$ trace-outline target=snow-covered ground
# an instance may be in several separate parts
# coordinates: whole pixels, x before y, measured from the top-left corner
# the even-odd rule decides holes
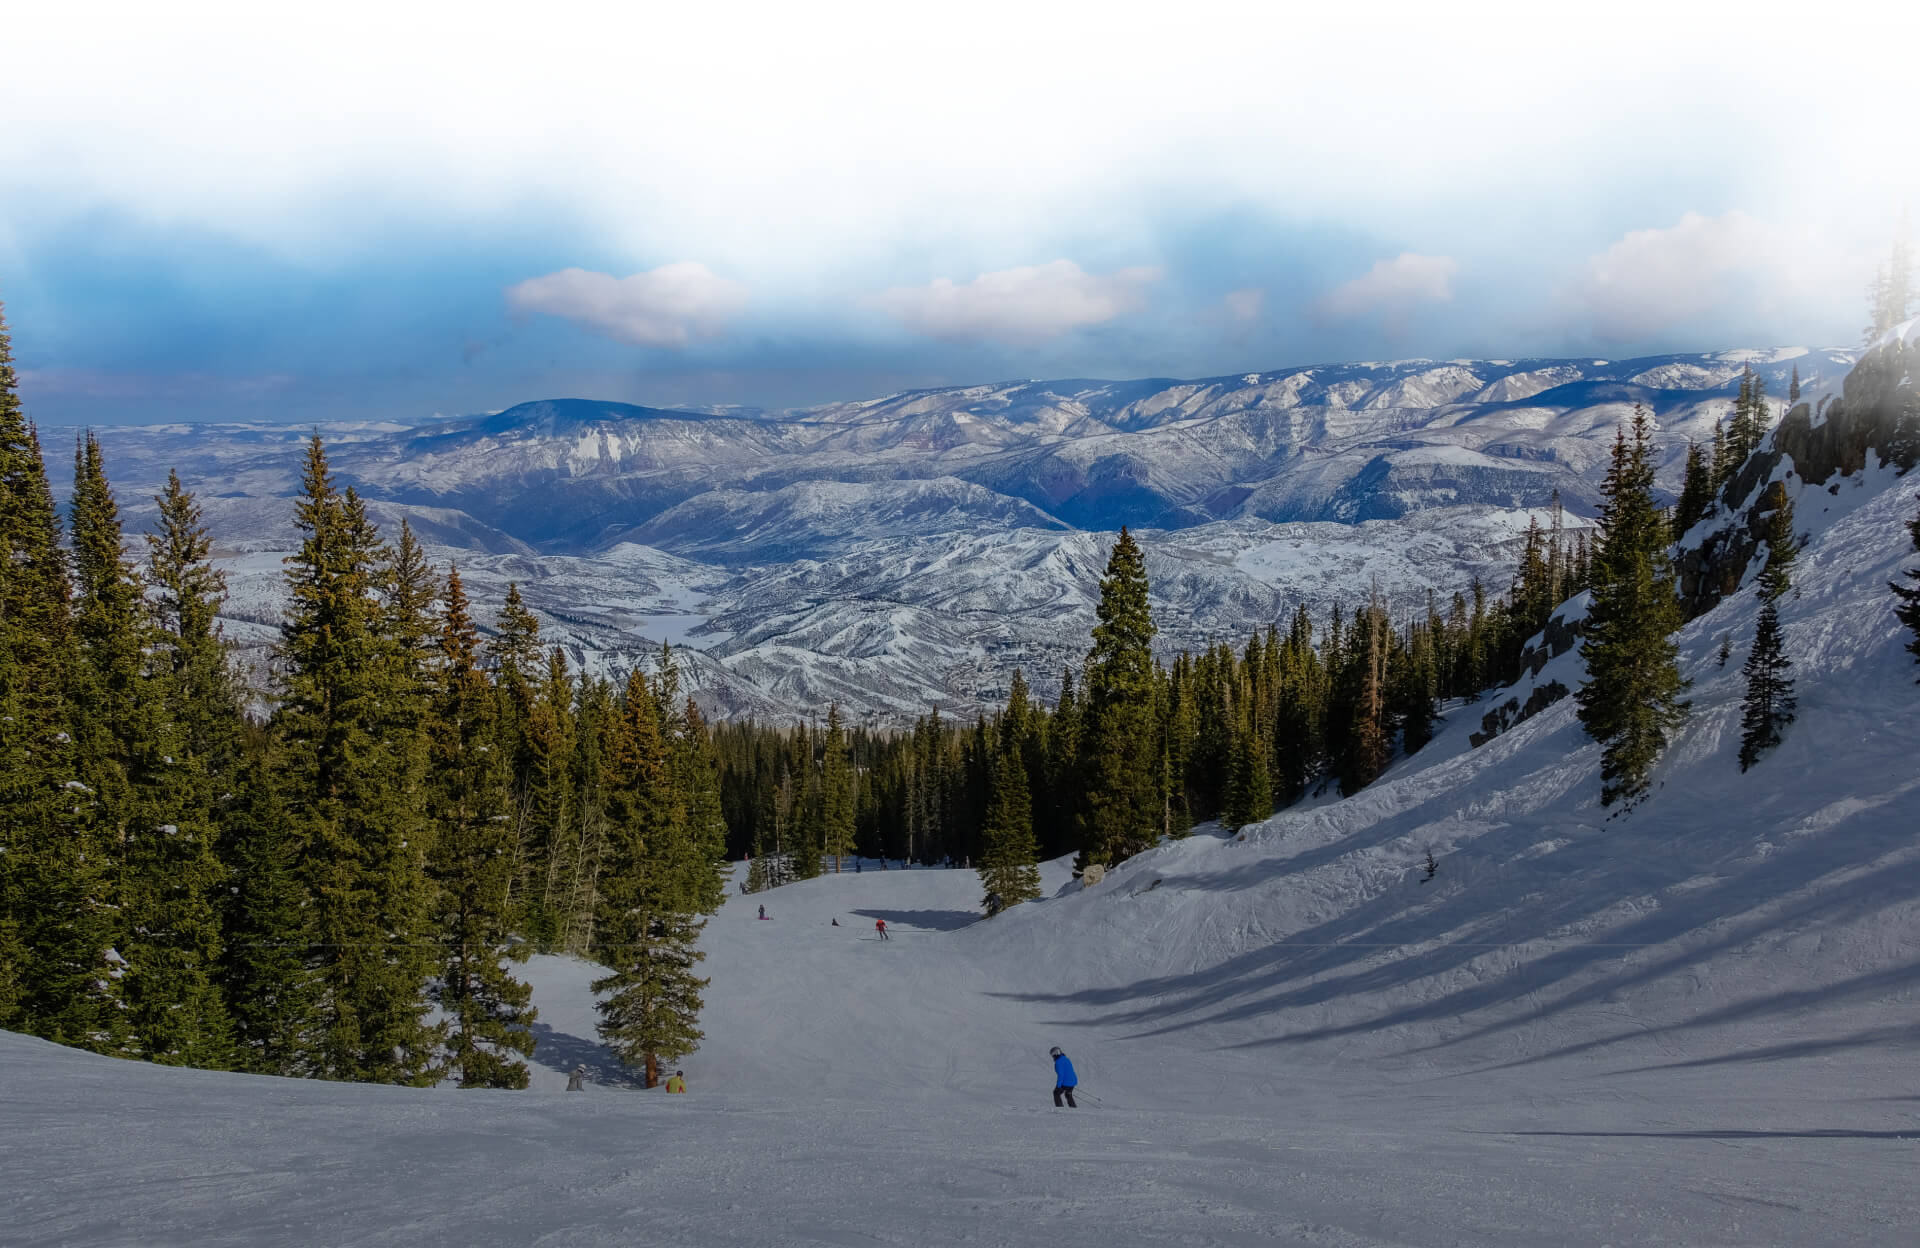
[[[979,884],[969,871],[863,869],[728,901],[708,927],[706,1044],[686,1061],[688,1096],[639,1091],[593,1041],[589,965],[552,957],[529,963],[541,1012],[533,1089],[509,1094],[328,1085],[122,1064],[0,1034],[0,1240],[10,1244],[789,1244],[1848,1245],[1913,1243],[1920,1155],[1920,689],[1885,584],[1915,557],[1904,530],[1917,484],[1877,471],[1798,493],[1798,527],[1811,535],[1782,611],[1801,707],[1783,745],[1743,776],[1736,765],[1740,671],[1756,605],[1748,588],[1680,632],[1694,711],[1640,806],[1622,815],[1598,806],[1598,754],[1564,699],[1478,748],[1467,743],[1484,713],[1551,681],[1578,684],[1578,655],[1563,655],[1523,687],[1450,711],[1434,743],[1352,800],[1317,799],[1231,838],[1209,830],[1137,857],[1085,891],[1051,863],[1044,900],[978,923]],[[1046,1048],[1057,1043],[1079,1066],[1088,1105],[1054,1110]],[[560,1091],[576,1063],[595,1077],[586,1095]]]
[[[1847,1245],[1896,1242],[1915,1214],[1916,1083],[1888,1053],[1639,1069],[1645,1062],[1451,1068],[1376,1057],[1311,1061],[1113,1017],[1111,1005],[1035,1000],[1006,983],[1110,979],[1157,935],[1150,923],[1109,954],[1069,939],[1075,905],[1054,900],[973,928],[978,889],[970,872],[891,870],[796,884],[767,895],[769,921],[754,918],[758,898],[734,897],[710,927],[708,1043],[687,1062],[686,1097],[636,1091],[591,1040],[590,966],[555,957],[534,963],[542,1014],[533,1090],[514,1094],[403,1090],[167,1070],[88,1056],[0,1035],[0,1190],[9,1244],[794,1245],[810,1244]],[[1052,1108],[1047,1047],[1057,1042],[1076,1060],[1088,1096],[1078,1112]],[[585,1096],[560,1091],[573,1064],[587,1063],[597,1082]],[[874,916],[887,917],[893,940],[875,938]],[[1228,852],[1211,837],[1187,851]]]

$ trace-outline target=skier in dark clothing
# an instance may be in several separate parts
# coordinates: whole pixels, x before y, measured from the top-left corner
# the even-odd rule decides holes
[[[1053,1060],[1056,1076],[1056,1087],[1052,1090],[1055,1107],[1062,1107],[1063,1099],[1065,1107],[1078,1108],[1074,1096],[1074,1090],[1077,1086],[1077,1076],[1070,1061],[1061,1049],[1056,1046],[1049,1051]]]
[[[764,905],[760,905],[758,908],[758,918],[764,921],[767,917]]]

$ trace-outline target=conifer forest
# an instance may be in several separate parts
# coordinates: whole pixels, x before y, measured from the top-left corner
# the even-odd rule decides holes
[[[647,666],[616,675],[574,670],[513,588],[496,604],[470,602],[457,566],[436,567],[409,526],[381,533],[353,489],[337,488],[318,434],[307,444],[294,514],[303,542],[284,568],[289,605],[265,688],[239,679],[216,622],[225,590],[192,483],[170,478],[151,533],[125,533],[99,442],[80,438],[70,503],[56,507],[37,430],[22,408],[0,321],[0,682],[4,844],[0,846],[0,1025],[106,1053],[166,1063],[359,1081],[525,1087],[535,1012],[515,966],[533,952],[568,952],[597,962],[601,1039],[652,1083],[701,1039],[700,928],[724,898],[726,863],[746,859],[745,892],[861,865],[937,864],[977,871],[990,912],[1038,896],[1040,860],[1110,865],[1210,820],[1237,829],[1318,791],[1358,792],[1491,688],[1513,681],[1557,606],[1588,589],[1580,720],[1604,747],[1603,800],[1631,802],[1687,709],[1669,635],[1682,622],[1666,548],[1699,517],[1766,428],[1762,383],[1745,378],[1731,427],[1689,456],[1683,494],[1671,512],[1655,504],[1646,413],[1618,433],[1595,541],[1582,529],[1530,525],[1512,578],[1395,619],[1377,594],[1313,620],[1303,607],[1264,630],[1192,653],[1158,653],[1141,548],[1124,528],[1113,543],[1084,664],[1056,673],[1015,673],[1004,707],[966,722],[931,707],[908,729],[871,728],[833,704],[801,723],[707,722],[665,646]],[[1755,692],[1741,765],[1752,766],[1793,718],[1789,660],[1764,627],[1746,667]],[[1793,545],[1790,510],[1776,517],[1766,593],[1783,594]]]

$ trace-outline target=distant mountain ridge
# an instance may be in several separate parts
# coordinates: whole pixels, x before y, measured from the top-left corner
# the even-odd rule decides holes
[[[1778,348],[1628,359],[1413,360],[1312,366],[1204,379],[1022,381],[932,388],[794,409],[669,409],[581,398],[543,399],[468,418],[321,426],[337,479],[358,489],[385,528],[410,519],[441,561],[455,560],[482,605],[519,583],[551,638],[585,663],[628,666],[669,640],[685,647],[690,680],[717,713],[797,714],[833,699],[900,716],[934,703],[961,710],[998,699],[1016,665],[1046,683],[1083,654],[1109,535],[1124,524],[1142,533],[1167,650],[1242,635],[1303,603],[1316,612],[1378,590],[1406,610],[1480,582],[1499,593],[1529,518],[1548,524],[1557,498],[1569,526],[1591,516],[1615,429],[1637,401],[1654,411],[1664,487],[1675,490],[1687,441],[1709,439],[1748,365],[1763,375],[1777,414],[1796,367],[1808,397],[1837,392],[1854,352]],[[99,430],[130,526],[138,528],[170,466],[199,491],[235,577],[234,634],[265,643],[281,590],[279,557],[296,542],[291,513],[304,426],[166,426]],[[58,471],[60,431],[46,431]]]

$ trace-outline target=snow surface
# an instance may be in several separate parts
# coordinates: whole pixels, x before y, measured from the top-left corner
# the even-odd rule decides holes
[[[1781,611],[1801,708],[1783,743],[1744,775],[1736,767],[1741,670],[1757,606],[1750,584],[1677,635],[1693,712],[1632,811],[1599,807],[1598,755],[1566,698],[1473,749],[1483,715],[1582,673],[1572,651],[1513,689],[1449,708],[1434,742],[1352,799],[1323,794],[1231,838],[1210,827],[1122,864],[1086,891],[1049,863],[1043,900],[980,923],[978,878],[965,870],[861,870],[729,900],[706,930],[708,1006],[685,1097],[641,1092],[594,1041],[590,965],[546,956],[527,964],[540,1013],[532,1089],[506,1094],[334,1085],[117,1063],[0,1032],[0,1240],[10,1245],[525,1244],[942,1244],[1693,1245],[1904,1245],[1920,1220],[1920,1073],[1913,1062],[1920,970],[1920,690],[1885,583],[1919,561],[1904,532],[1920,482],[1881,468],[1796,493],[1796,526],[1809,537]],[[1076,1061],[1089,1104],[1055,1111],[1046,1048],[1059,1043]],[[591,1092],[559,1091],[576,1063],[590,1067]]]
[[[593,1040],[588,964],[543,956],[528,964],[540,1012],[532,1089],[506,1094],[331,1085],[119,1063],[0,1033],[0,1198],[7,1244],[882,1244],[1753,1245],[1902,1244],[1919,1218],[1920,1081],[1911,1059],[1920,976],[1920,694],[1884,582],[1917,558],[1905,539],[1913,489],[1879,470],[1798,496],[1798,524],[1810,537],[1781,610],[1799,684],[1800,719],[1752,772],[1737,771],[1739,672],[1756,604],[1744,589],[1678,635],[1694,708],[1641,806],[1621,815],[1598,807],[1597,755],[1564,699],[1475,750],[1465,740],[1486,710],[1550,681],[1578,682],[1578,654],[1564,654],[1519,688],[1453,708],[1434,743],[1352,799],[1322,795],[1231,838],[1210,827],[1122,864],[1091,890],[1048,863],[1044,899],[980,923],[978,878],[966,870],[861,870],[728,900],[703,937],[712,984],[686,1097],[641,1092]],[[1059,1043],[1076,1061],[1088,1105],[1055,1111],[1046,1048]],[[576,1063],[592,1072],[586,1095],[559,1091]],[[1723,632],[1736,642],[1726,668],[1714,659]],[[1419,883],[1429,849],[1439,875]]]

